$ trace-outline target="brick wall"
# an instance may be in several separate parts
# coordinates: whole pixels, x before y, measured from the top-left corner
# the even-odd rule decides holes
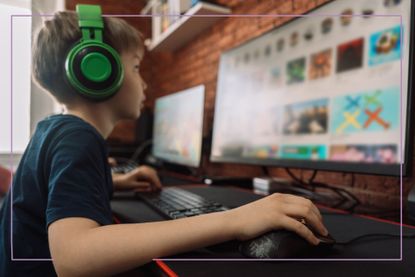
[[[213,118],[213,113],[220,53],[242,43],[290,20],[286,17],[268,18],[259,18],[225,18],[198,36],[190,43],[174,53],[170,54],[162,53],[148,53],[145,59],[142,73],[149,86],[147,92],[147,106],[153,107],[155,98],[177,91],[203,83],[206,87],[206,94],[204,128],[204,133],[206,137],[212,128]],[[399,178],[330,172],[319,172],[315,180],[343,188],[355,194],[363,203],[387,209],[397,208],[399,201]],[[302,14],[328,1],[324,0],[220,0],[216,0],[217,3],[231,8],[234,14]],[[204,153],[203,160],[203,173],[214,175],[249,176],[263,175],[263,169],[257,166],[212,163],[208,162],[209,153]],[[119,1],[99,1],[106,13],[138,13],[140,1],[129,0]],[[138,19],[130,21],[136,26],[148,37],[150,32],[149,20]],[[112,136],[121,139],[131,134],[131,127],[124,125],[116,129]],[[269,168],[270,175],[288,177],[284,169],[274,168]],[[306,180],[311,176],[312,172],[307,170],[292,170],[297,176],[301,176]],[[412,186],[413,178],[405,178],[403,193],[405,197]],[[76,0],[68,0],[68,8],[72,8]]]

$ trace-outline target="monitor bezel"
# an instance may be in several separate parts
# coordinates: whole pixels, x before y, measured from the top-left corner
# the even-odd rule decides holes
[[[412,48],[414,41],[414,35],[415,11],[415,3],[410,2],[410,20],[409,43],[407,44],[409,48],[408,77],[408,83],[406,121],[406,132],[402,135],[402,139],[404,139],[405,151],[402,155],[405,163],[397,164],[369,163],[343,162],[341,161],[318,161],[295,159],[261,159],[237,157],[238,158],[228,157],[221,157],[213,156],[213,144],[211,147],[209,161],[213,163],[230,163],[244,165],[269,166],[288,168],[293,168],[317,170],[328,171],[344,172],[360,174],[367,174],[393,176],[404,176],[406,177],[411,175],[413,146],[414,143],[413,138],[414,131],[410,123],[415,121],[415,116],[411,113],[413,102],[413,94],[412,90],[414,81],[413,70],[413,64],[414,52]],[[244,42],[234,47],[223,52],[220,57],[219,68],[223,57],[227,53],[235,50],[259,38],[277,30],[297,20],[302,17],[297,17],[282,24]],[[332,0],[310,10],[304,14],[309,14],[318,10],[327,5],[335,3],[337,0]],[[213,143],[215,128],[215,111],[213,113],[212,142]],[[217,105],[217,97],[215,97],[215,110]],[[219,75],[216,82],[219,83]],[[402,43],[402,50],[405,45]],[[402,144],[399,150],[402,151]]]

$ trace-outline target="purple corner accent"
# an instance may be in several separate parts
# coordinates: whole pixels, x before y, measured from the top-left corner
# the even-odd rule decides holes
[[[399,147],[400,151],[400,256],[401,262],[403,259],[403,203],[403,153],[402,149],[403,141],[403,130],[402,126],[403,116],[403,97],[402,93],[403,85],[403,77],[402,79],[403,71],[403,55],[404,43],[402,15],[400,15],[400,24],[401,40],[400,63],[400,143]],[[408,97],[406,101],[409,101]]]
[[[12,173],[13,171],[13,127],[12,129],[13,123],[13,15],[11,15],[10,20],[10,69],[11,67],[10,76],[10,109],[11,107],[10,116],[10,169]],[[11,246],[10,253],[12,261],[14,257],[13,246],[13,200],[13,182],[11,179],[10,192],[11,190],[10,206],[11,204],[10,213],[10,237],[11,241],[10,244]]]
[[[184,15],[178,14],[154,14],[150,15],[134,14],[103,14],[102,17],[144,17],[142,18],[151,17],[164,17],[162,16],[171,17],[266,17],[324,17],[340,17],[345,16],[340,14],[229,14],[231,15],[223,14],[210,14],[196,15],[182,14]],[[369,15],[371,17],[383,17],[381,18],[390,17],[399,17],[399,14],[378,14],[374,15]],[[368,15],[361,14],[353,14],[348,17],[368,17]]]
[[[400,87],[400,94],[401,98],[400,105],[401,109],[400,118],[400,194],[400,258],[360,259],[274,259],[199,259],[153,259],[153,261],[159,260],[162,261],[244,261],[248,262],[275,261],[308,261],[312,262],[317,261],[331,261],[335,262],[342,261],[389,261],[394,262],[403,260],[403,254],[402,250],[403,242],[403,220],[402,207],[403,203],[402,196],[402,179],[403,170],[402,155],[402,108],[403,104],[402,97],[402,73],[403,69],[402,62],[403,36],[403,32],[402,15],[398,14],[375,14],[369,16],[374,18],[395,17],[399,17],[400,19],[402,44],[401,49],[400,60],[401,66],[400,71],[400,78],[401,82]],[[134,15],[118,14],[103,14],[102,17],[141,17],[143,18],[155,16],[171,16],[194,17],[341,17],[341,14],[308,14],[304,15],[294,14],[250,14],[228,15],[180,15],[176,14],[162,15],[158,14],[154,15],[144,15],[138,14]],[[53,17],[53,14],[17,14],[10,16],[10,40],[11,49],[10,52],[11,69],[10,86],[10,94],[11,98],[10,102],[11,108],[10,120],[11,126],[11,141],[10,164],[11,171],[13,172],[13,132],[12,128],[13,118],[13,36],[13,17]],[[11,258],[12,261],[39,261],[44,262],[53,260],[50,258],[37,258],[33,259],[29,258],[14,258],[13,247],[13,219],[13,183],[12,181],[10,192],[11,201],[10,203],[11,207],[10,212],[11,218],[10,222]],[[352,17],[366,17],[369,15],[357,14],[352,15]]]
[[[161,258],[163,259],[153,259],[153,261],[176,261],[174,262],[181,261],[235,261],[254,262],[273,261],[296,262],[300,261],[301,262],[309,262],[322,261],[327,262],[325,261],[331,262],[348,261],[346,262],[361,261],[380,261],[391,262],[402,261],[402,259],[396,258],[380,258],[378,259],[374,258],[372,259],[368,258],[354,259],[350,258],[340,259],[258,259],[238,258],[216,259],[210,259],[200,258],[190,259],[180,258],[182,259],[166,258],[167,259]]]

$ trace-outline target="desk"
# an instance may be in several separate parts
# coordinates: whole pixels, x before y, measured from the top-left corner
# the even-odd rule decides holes
[[[266,262],[257,260],[243,261],[165,261],[164,263],[179,276],[288,276],[337,276],[415,276],[415,239],[404,239],[403,252],[403,261],[326,261],[322,262],[302,261],[274,261]],[[322,209],[324,221],[332,236],[338,241],[346,241],[361,235],[371,233],[390,233],[399,234],[399,225],[358,216],[338,212],[326,209]],[[384,238],[382,239],[369,239],[345,246],[336,246],[322,258],[329,259],[400,259],[400,247],[399,238]],[[118,196],[112,203],[112,208],[123,222],[147,222],[163,220],[161,216],[143,203],[126,194]],[[238,189],[215,187],[207,187],[199,185],[182,187],[202,196],[221,203],[229,207],[236,207],[260,198],[261,197],[248,191]],[[235,248],[235,244],[227,243],[204,249],[200,249],[187,253],[167,258],[179,258],[190,259],[201,258],[205,259],[226,258],[244,258]],[[415,227],[404,227],[404,233],[415,234]]]

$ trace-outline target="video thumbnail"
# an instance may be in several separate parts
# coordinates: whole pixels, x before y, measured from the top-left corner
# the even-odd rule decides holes
[[[297,134],[321,134],[327,132],[328,112],[328,101],[330,101],[326,98],[324,99],[320,99],[286,106],[284,109],[283,124],[283,130],[284,134],[288,135]]]
[[[331,116],[331,131],[339,134],[347,134],[366,131],[384,131],[396,128],[399,126],[399,98],[400,100],[399,88],[390,88],[392,89],[378,90],[373,92],[348,95],[337,97],[333,100],[332,109],[334,112]]]
[[[369,57],[369,65],[372,66],[400,59],[401,51],[401,30],[400,26],[396,26],[396,27],[386,30],[372,34],[370,38]]]
[[[287,83],[289,84],[300,83],[304,81],[305,77],[305,66],[306,64],[305,57],[303,57],[298,59],[291,61],[287,63]]]
[[[243,156],[246,157],[259,158],[263,159],[268,158],[277,158],[278,156],[278,152],[279,148],[278,145],[269,145],[271,146],[265,145],[261,145],[263,146],[253,146],[247,147],[244,149]]]
[[[337,49],[337,65],[336,72],[339,73],[350,70],[356,69],[362,67],[363,63],[363,57],[364,39],[360,38],[355,40],[339,45]]]
[[[329,159],[335,161],[365,162],[372,163],[381,163],[390,164],[398,162],[397,145],[389,144],[383,145],[341,145],[331,146],[330,151],[330,155]]]
[[[327,154],[327,150],[326,146],[322,145],[283,145],[281,151],[281,158],[290,159],[294,159],[317,160],[321,160],[326,159]]]
[[[313,80],[316,79],[328,76],[330,75],[332,67],[332,49],[328,49],[312,55],[311,54],[311,58],[309,72],[309,79]]]

